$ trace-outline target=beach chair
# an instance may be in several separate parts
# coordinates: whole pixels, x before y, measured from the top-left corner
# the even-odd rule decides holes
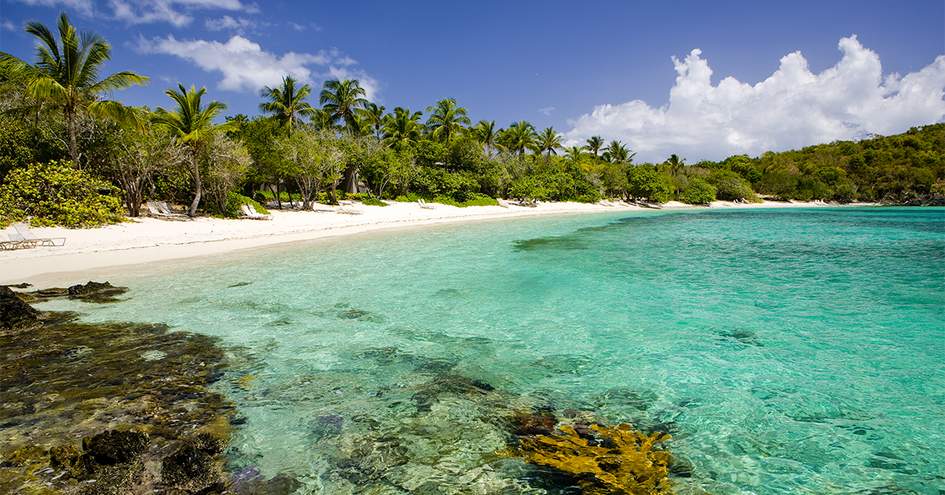
[[[334,212],[336,211],[333,207],[315,202],[313,202],[312,207],[312,211],[317,212]]]
[[[0,250],[13,250],[17,249],[33,247],[34,244],[25,242],[17,235],[10,235],[6,241],[0,241]]]
[[[434,209],[434,205],[427,204],[422,198],[417,200],[417,202],[422,209]]]
[[[352,215],[359,215],[364,214],[362,210],[352,208],[351,206],[342,206],[337,209],[337,213]]]
[[[252,205],[244,204],[240,207],[244,217],[255,220],[270,220],[269,216],[258,213]]]
[[[37,237],[31,232],[26,224],[22,223],[14,223],[13,227],[20,239],[14,239],[14,236],[10,236],[11,240],[19,240],[22,242],[28,242],[34,245],[29,247],[39,246],[46,246],[51,247],[64,246],[66,239],[65,237],[45,238]]]
[[[145,203],[151,217],[168,220],[188,220],[191,219],[187,215],[172,213],[166,203],[166,202],[149,201]]]

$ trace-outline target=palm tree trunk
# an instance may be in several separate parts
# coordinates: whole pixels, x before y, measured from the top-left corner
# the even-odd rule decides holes
[[[200,202],[202,194],[202,181],[199,169],[197,157],[197,152],[196,148],[193,148],[191,159],[192,175],[193,173],[195,184],[195,195],[188,212],[188,216],[194,217]]]
[[[75,111],[67,106],[65,110],[65,118],[67,127],[68,139],[68,151],[70,159],[77,168],[81,170],[81,166],[77,139],[77,132],[75,120]]]

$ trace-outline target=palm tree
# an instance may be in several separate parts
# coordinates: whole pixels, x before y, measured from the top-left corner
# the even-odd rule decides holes
[[[420,140],[422,136],[422,127],[420,123],[421,112],[412,112],[408,109],[403,107],[397,107],[392,114],[385,115],[383,129],[383,141],[385,145],[395,149],[402,149],[410,144]]]
[[[354,133],[359,129],[356,117],[357,110],[366,106],[368,101],[365,97],[366,93],[357,80],[335,80],[326,81],[320,95],[320,103],[325,111],[331,116],[331,121],[335,122],[340,120],[348,131]]]
[[[438,101],[435,106],[428,107],[427,111],[431,113],[428,119],[427,126],[435,139],[440,139],[449,144],[453,135],[461,131],[464,124],[470,124],[466,109],[458,106],[456,100],[452,98],[449,98]]]
[[[560,136],[552,127],[548,127],[541,132],[537,137],[537,148],[539,152],[545,152],[547,157],[553,154],[557,154],[556,149],[561,147]]]
[[[308,114],[308,116],[313,127],[317,130],[332,130],[335,126],[335,119],[329,112],[324,109],[313,108]]]
[[[685,160],[680,158],[677,154],[671,154],[671,156],[667,159],[665,163],[669,166],[672,177],[676,177],[680,174],[685,164]]]
[[[585,154],[584,148],[577,146],[572,146],[565,149],[568,160],[575,162],[579,161]]]
[[[98,99],[101,94],[129,87],[133,85],[146,83],[149,78],[129,71],[121,71],[100,79],[99,74],[104,63],[110,59],[111,46],[101,37],[93,33],[85,32],[80,34],[63,12],[58,19],[59,40],[57,41],[50,29],[41,23],[31,22],[27,24],[25,31],[37,38],[37,63],[33,66],[4,52],[0,52],[0,63],[19,71],[28,73],[30,81],[27,90],[32,97],[54,103],[63,111],[68,136],[67,147],[70,158],[80,167],[80,154],[78,140],[78,118],[81,111],[102,115],[123,116],[127,110],[118,102]]]
[[[600,149],[604,146],[604,141],[602,137],[598,136],[593,136],[586,140],[586,147],[595,157],[599,156]]]
[[[285,127],[289,135],[292,131],[294,124],[303,115],[310,114],[314,109],[305,99],[311,94],[311,88],[307,83],[297,87],[297,81],[290,76],[284,76],[281,87],[276,88],[266,87],[262,90],[261,95],[268,100],[260,104],[261,111],[274,115],[281,125]]]
[[[381,132],[384,121],[385,112],[386,108],[375,103],[369,103],[363,108],[358,110],[358,114],[362,123],[370,127],[375,137],[380,139],[382,135]]]
[[[633,155],[632,155],[626,145],[617,140],[612,140],[603,153],[603,159],[608,162],[613,163],[624,163],[630,161]]]
[[[226,130],[230,123],[224,124],[214,124],[213,120],[220,112],[226,108],[226,104],[216,101],[212,101],[203,106],[201,100],[206,91],[205,86],[197,90],[193,85],[189,90],[179,83],[179,90],[169,89],[164,93],[177,104],[177,108],[171,111],[158,107],[153,117],[153,122],[169,131],[179,143],[188,147],[189,153],[188,159],[195,185],[195,195],[188,212],[189,216],[193,217],[200,202],[203,190],[199,164],[198,159],[201,147],[214,133]]]
[[[534,126],[530,123],[526,121],[520,121],[510,125],[508,128],[501,132],[499,139],[500,143],[511,153],[521,155],[527,150],[535,148],[536,136]]]
[[[472,135],[477,142],[483,146],[486,153],[491,156],[492,150],[496,143],[497,133],[495,127],[495,121],[489,121],[481,120],[471,130]]]

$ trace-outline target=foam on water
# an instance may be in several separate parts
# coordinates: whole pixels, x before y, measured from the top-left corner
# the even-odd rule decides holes
[[[511,410],[540,407],[592,411],[604,419],[672,433],[671,451],[692,468],[674,479],[679,492],[748,493],[939,493],[945,484],[945,210],[884,208],[624,213],[491,222],[368,235],[288,246],[182,263],[143,277],[132,273],[111,283],[131,286],[130,299],[107,307],[57,301],[45,307],[80,309],[88,320],[115,319],[154,322],[221,337],[232,349],[234,368],[222,388],[238,404],[240,419],[232,450],[234,469],[257,469],[268,477],[288,472],[319,493],[357,492],[365,486],[388,493],[452,484],[470,492],[542,493],[532,473],[514,461],[493,456],[508,440],[495,418]]]

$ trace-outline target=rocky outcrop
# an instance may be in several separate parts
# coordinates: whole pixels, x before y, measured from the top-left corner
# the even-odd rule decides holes
[[[32,326],[38,324],[38,311],[19,298],[15,292],[5,286],[0,286],[0,330],[12,330]]]

